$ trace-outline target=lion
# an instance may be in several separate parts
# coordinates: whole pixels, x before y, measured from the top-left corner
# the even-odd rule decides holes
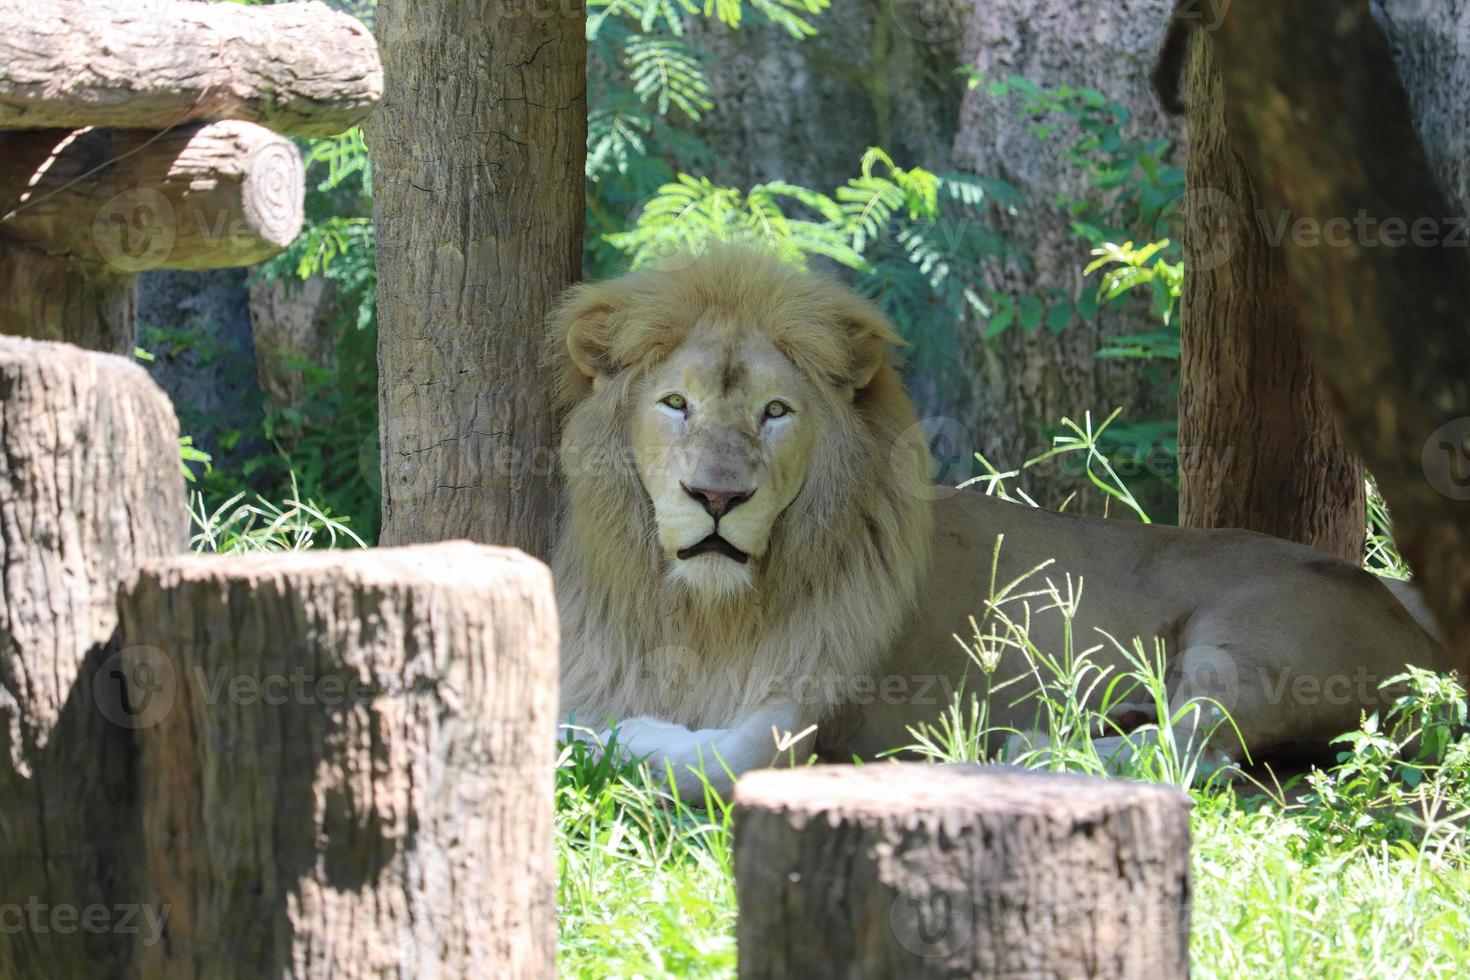
[[[725,245],[671,264],[572,288],[551,318],[548,349],[557,379],[566,510],[552,561],[561,623],[561,713],[567,726],[617,727],[619,750],[673,776],[678,793],[698,794],[702,775],[722,795],[744,771],[800,758],[869,759],[913,742],[909,729],[936,719],[954,692],[975,684],[975,664],[960,644],[996,586],[1032,572],[1085,587],[1072,628],[1081,649],[1106,637],[1160,639],[1169,653],[1168,687],[1174,703],[1205,697],[1228,709],[1245,743],[1220,750],[1264,755],[1319,749],[1376,705],[1377,685],[1411,664],[1442,670],[1440,647],[1402,601],[1374,575],[1311,548],[1247,531],[1188,529],[1058,514],[973,491],[934,487],[925,437],[899,375],[899,336],[878,308],[835,280],[750,245]],[[1024,728],[1035,710],[1013,696],[991,698],[991,724]],[[1037,647],[1056,652],[1063,642],[1061,617],[1037,614],[1029,626]],[[1021,657],[1006,653],[994,670],[996,687],[1025,672]],[[1104,668],[1123,669],[1123,644],[1103,643],[1093,657]]]

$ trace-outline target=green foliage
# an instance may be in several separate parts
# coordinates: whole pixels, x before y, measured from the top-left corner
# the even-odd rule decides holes
[[[365,540],[375,542],[380,518],[377,452],[377,339],[375,237],[371,219],[371,170],[361,131],[355,128],[337,137],[301,141],[307,172],[306,225],[301,235],[281,254],[261,265],[255,275],[261,281],[285,281],[288,289],[311,276],[322,276],[331,284],[333,307],[327,344],[333,355],[322,365],[297,357],[280,366],[299,377],[302,393],[299,406],[281,406],[266,414],[261,435],[271,451],[249,459],[238,471],[219,475],[208,489],[215,502],[242,492],[274,500],[294,496],[298,484],[304,497],[321,502],[324,512],[347,515]],[[321,544],[334,538],[318,536],[312,539]]]
[[[1381,689],[1395,697],[1381,718],[1377,711],[1365,717],[1358,730],[1336,739],[1344,748],[1334,769],[1308,774],[1307,824],[1334,847],[1369,848],[1383,844],[1404,846],[1427,840],[1436,844],[1463,840],[1470,815],[1470,727],[1467,723],[1466,692],[1453,675],[1442,676],[1412,667],[1405,673],[1383,682]]]
[[[192,526],[191,549],[203,553],[226,553],[300,551],[318,547],[368,546],[349,526],[350,518],[340,517],[309,500],[302,500],[294,484],[283,503],[275,504],[258,495],[254,502],[246,502],[242,491],[211,510],[201,493],[191,493],[190,512]]]
[[[799,39],[817,32],[810,18],[828,9],[830,0],[662,0],[590,0],[586,30],[589,47],[588,92],[589,99],[585,273],[592,279],[609,277],[627,266],[623,252],[608,243],[608,238],[627,231],[643,204],[681,173],[697,173],[713,162],[710,149],[684,127],[715,107],[701,53],[685,40],[685,23],[690,16],[716,20],[732,28],[743,25],[747,11]]]
[[[1375,482],[1369,477],[1366,487],[1368,519],[1363,566],[1371,572],[1386,577],[1404,580],[1411,578],[1411,571],[1399,552],[1393,536],[1391,519],[1387,506]]]
[[[1018,75],[1004,80],[988,80],[972,68],[961,69],[970,86],[994,98],[1015,98],[1023,112],[1033,120],[1032,132],[1042,140],[1067,139],[1061,155],[1087,177],[1088,194],[1057,200],[1069,217],[1073,232],[1094,248],[1102,249],[1110,242],[1165,239],[1163,232],[1185,189],[1185,172],[1165,162],[1172,145],[1165,139],[1143,140],[1129,137],[1125,131],[1131,118],[1127,107],[1109,101],[1096,89],[1067,86],[1044,88]],[[1108,295],[1091,296],[1085,291],[1076,297],[1056,289],[1042,296],[1019,298],[1015,301],[1034,310],[1038,303],[1047,310],[1047,326],[1059,332],[1079,318],[1091,318],[1103,302],[1117,302],[1127,290]],[[1161,247],[1165,258],[1178,262],[1178,246],[1168,241]],[[988,331],[995,334],[1009,325],[1009,321]]]
[[[1131,351],[1126,341],[1122,341],[1122,347],[1111,351],[1105,348],[1097,356],[1132,357],[1162,357],[1178,360],[1177,324],[1173,321],[1181,299],[1184,270],[1183,262],[1170,262],[1160,254],[1171,247],[1171,241],[1166,238],[1140,247],[1135,247],[1131,241],[1122,244],[1104,243],[1091,252],[1097,258],[1083,270],[1087,277],[1100,270],[1105,270],[1098,291],[1099,302],[1108,302],[1136,289],[1147,288],[1152,302],[1152,313],[1167,327],[1173,327],[1173,343],[1139,353]]]
[[[758,184],[743,192],[683,173],[660,187],[643,207],[630,231],[603,236],[636,267],[669,255],[700,250],[709,240],[754,239],[768,243],[792,260],[820,256],[860,273],[853,284],[897,323],[915,350],[914,370],[940,377],[951,368],[968,312],[988,312],[986,298],[996,296],[979,285],[973,272],[986,260],[1010,256],[1007,243],[988,229],[985,209],[1014,200],[1015,192],[1006,184],[960,173],[937,174],[921,168],[903,168],[880,148],[869,148],[862,158],[858,175],[829,194],[781,181]]]

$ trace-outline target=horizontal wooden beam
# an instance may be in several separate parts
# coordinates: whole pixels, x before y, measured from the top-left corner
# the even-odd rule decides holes
[[[204,269],[253,264],[278,253],[299,234],[303,216],[304,180],[300,154],[290,140],[252,123],[227,121],[156,132],[138,130],[26,131],[0,132],[0,237],[120,275],[157,268]]]
[[[38,0],[0,4],[0,129],[109,127],[163,129],[189,122],[225,119],[253,121],[287,135],[322,136],[340,133],[364,118],[382,95],[382,70],[373,36],[357,19],[316,2],[261,6],[185,2],[181,0]]]

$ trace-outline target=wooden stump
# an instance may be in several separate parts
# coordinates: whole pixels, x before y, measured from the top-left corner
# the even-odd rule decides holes
[[[115,592],[141,560],[181,552],[187,547],[187,514],[178,454],[178,426],[168,399],[135,363],[62,345],[0,337],[0,653],[0,911],[0,976],[108,976],[123,934],[90,930],[70,916],[91,907],[126,901],[129,755],[126,733],[112,728],[95,708],[94,687],[116,625]]]
[[[168,915],[162,941],[136,945],[135,975],[152,978],[552,977],[554,970],[552,779],[558,631],[549,570],[517,551],[456,543],[409,549],[171,560],[148,566],[121,603],[124,674],[146,690],[137,701],[144,907]]]
[[[1116,781],[987,767],[904,764],[761,771],[742,778],[735,793],[735,858],[738,900],[739,976],[752,978],[1109,977],[1166,978],[1187,976],[1190,896],[1188,799],[1173,789]]]

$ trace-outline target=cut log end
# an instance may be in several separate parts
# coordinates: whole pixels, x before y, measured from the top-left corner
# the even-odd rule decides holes
[[[735,793],[735,858],[739,912],[739,968],[741,977],[906,977],[1095,975],[1137,977],[1187,977],[1189,921],[1189,799],[1177,790],[1131,783],[988,767],[905,764],[758,772],[742,778]]]

